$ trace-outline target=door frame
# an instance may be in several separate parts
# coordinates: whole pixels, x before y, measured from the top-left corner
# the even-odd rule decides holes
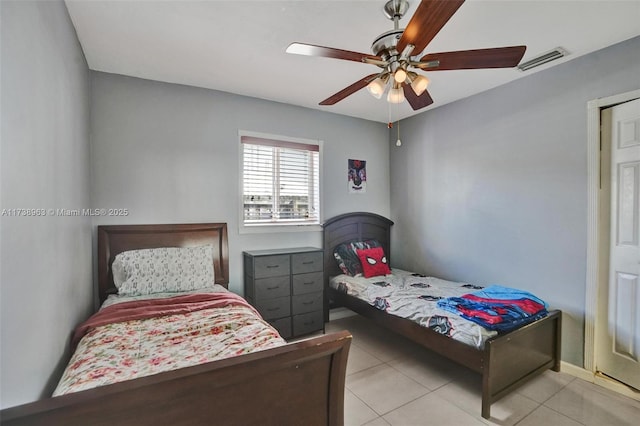
[[[596,328],[598,317],[598,293],[602,284],[598,279],[600,268],[600,257],[601,241],[599,241],[599,194],[600,178],[601,110],[608,107],[640,98],[640,89],[620,94],[592,100],[587,103],[587,129],[588,145],[587,158],[588,166],[587,177],[588,181],[587,206],[587,240],[585,316],[584,369],[592,373],[596,374]]]

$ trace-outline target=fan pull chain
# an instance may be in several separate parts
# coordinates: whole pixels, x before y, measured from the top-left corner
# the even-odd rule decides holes
[[[399,147],[403,144],[402,143],[400,139],[400,120],[399,115],[398,113],[397,128],[397,137],[396,146]],[[388,104],[388,129],[392,129],[393,127],[393,123],[391,117],[391,104]]]

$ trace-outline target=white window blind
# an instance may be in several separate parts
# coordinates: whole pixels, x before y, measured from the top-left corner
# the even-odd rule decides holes
[[[292,142],[247,136],[241,136],[243,159],[243,221],[245,225],[276,224],[319,224],[320,203],[319,176],[319,146],[313,144]]]

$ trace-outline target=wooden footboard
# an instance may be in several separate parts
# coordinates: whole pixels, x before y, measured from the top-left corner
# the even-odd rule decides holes
[[[163,424],[204,425],[216,424],[233,425],[273,425],[290,424],[313,425],[343,425],[344,390],[347,358],[352,335],[343,331],[267,350],[172,371],[26,404],[0,411],[0,423],[7,426],[30,425],[134,425],[138,426]]]
[[[548,369],[560,371],[561,311],[550,311],[548,316],[509,333],[492,338],[486,342],[483,356],[484,362],[482,374],[483,381],[482,416],[486,418],[490,418],[490,407],[492,403],[530,379]]]

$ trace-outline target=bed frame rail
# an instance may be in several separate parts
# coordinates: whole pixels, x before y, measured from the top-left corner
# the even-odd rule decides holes
[[[417,343],[430,350],[470,369],[477,373],[482,373],[483,369],[482,359],[478,358],[478,349],[432,331],[425,333],[425,328],[414,322],[397,316],[391,315],[374,307],[363,301],[330,288],[329,292],[332,298],[338,305],[343,306],[375,322],[380,325]]]

